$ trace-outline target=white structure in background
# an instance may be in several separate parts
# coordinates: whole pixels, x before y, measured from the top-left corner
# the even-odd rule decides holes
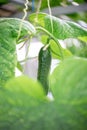
[[[40,48],[44,45],[35,38],[33,39],[32,40],[30,44],[28,56],[29,57],[31,58],[27,60],[26,63],[22,63],[22,64],[24,68],[24,74],[27,75],[32,78],[36,79],[37,77],[38,63],[38,55]],[[20,61],[25,59],[25,54],[27,47],[27,45],[23,47],[20,49],[19,48],[24,44],[22,43],[18,45],[17,46],[17,52],[18,60]],[[53,59],[52,61],[51,70],[51,74],[52,72],[55,67],[55,65],[56,67],[59,61],[55,59]],[[18,76],[22,75],[22,74],[16,67],[16,76]]]
[[[37,74],[38,62],[38,55],[39,51],[42,46],[42,44],[38,41],[36,40],[38,39],[32,39],[31,44],[30,42],[28,57],[29,57],[31,58],[27,60],[25,64],[25,62],[23,63],[22,64],[22,65],[24,69],[24,74],[30,76],[32,78],[36,78]],[[18,60],[21,61],[25,59],[26,52],[27,48],[28,44],[27,46],[28,43],[25,45],[20,49],[19,48],[25,43],[20,43],[22,44],[17,45],[17,52]],[[20,76],[22,74],[16,67],[16,76]]]

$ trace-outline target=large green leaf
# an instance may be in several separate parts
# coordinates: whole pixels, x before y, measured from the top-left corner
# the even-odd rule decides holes
[[[51,16],[47,14],[40,13],[39,15],[38,13],[37,20],[36,22],[35,18],[36,20],[36,15],[34,14],[33,13],[30,17],[30,21],[33,21],[38,23],[38,25],[42,26],[51,33],[58,39],[74,38],[75,38],[87,36],[87,29],[84,28],[74,22],[70,21],[69,21],[62,19],[52,16]],[[53,27],[53,33],[52,30],[52,25]]]
[[[30,129],[34,130],[38,130],[50,127],[50,125],[46,123],[45,118],[44,118],[46,114],[50,116],[48,112],[49,102],[47,102],[44,91],[43,90],[41,85],[36,81],[30,79],[26,77],[22,76],[23,77],[20,77],[10,80],[7,84],[0,92],[0,125],[0,129],[5,130],[18,130],[16,129],[22,130],[26,130]],[[50,119],[47,115],[46,117],[49,122]],[[52,111],[52,110],[51,110],[50,115]],[[51,108],[53,109],[53,107]]]
[[[87,29],[86,29],[75,23],[71,21],[68,21],[57,18],[53,16],[51,16],[47,14],[43,13],[39,13],[36,18],[36,14],[31,14],[29,18],[30,21],[35,23],[36,24],[36,28],[40,30],[40,31],[44,31],[45,35],[46,35],[48,36],[43,36],[42,34],[42,39],[46,39],[41,41],[44,41],[42,42],[46,44],[48,42],[46,41],[48,37],[51,37],[53,40],[52,39],[50,43],[51,47],[51,48],[53,55],[54,58],[58,58],[59,59],[67,57],[72,55],[68,49],[63,49],[62,47],[58,47],[60,46],[57,39],[75,38],[83,39],[85,37],[86,39],[87,35]],[[48,30],[48,34],[47,32]]]
[[[11,80],[7,83],[6,87],[2,88],[2,90],[0,92],[0,100],[0,129],[5,130],[3,129],[10,130],[12,129],[15,130],[19,129],[22,130],[26,129],[25,130],[29,127],[30,127],[30,123],[34,122],[35,118],[35,115],[34,116],[33,114],[33,110],[35,109],[37,112],[37,107],[40,103],[45,101],[43,101],[44,96],[44,92],[43,92],[41,87],[40,84],[35,81],[33,81],[26,77],[19,77]],[[35,114],[35,111],[34,113]],[[32,115],[32,118],[31,116]]]
[[[79,58],[75,57],[77,58],[72,58],[64,60],[54,71],[51,77],[50,83],[54,98],[56,107],[60,109],[60,115],[61,113],[63,120],[64,118],[64,122],[66,122],[68,126],[71,126],[71,129],[74,130],[82,130],[82,129],[86,130],[87,128],[87,123],[86,125],[87,117],[87,60],[85,59]]]
[[[21,25],[21,19],[11,18],[1,18],[0,21],[0,87],[3,86],[8,79],[14,76],[15,72],[16,60],[17,62],[16,57],[16,47],[17,39],[19,31],[19,29]],[[28,22],[27,21],[23,21],[21,30],[20,35],[19,39],[20,38],[22,37],[30,34],[30,35],[35,33],[36,32],[34,27]]]
[[[52,33],[56,38],[61,39],[72,38],[76,38],[80,37],[87,36],[87,30],[79,25],[71,21],[67,21],[62,19],[57,18],[53,16],[51,17],[52,19],[53,27],[53,33]],[[45,28],[50,32],[52,32],[51,22],[50,17],[51,16],[46,16],[45,19]]]
[[[86,122],[86,107],[82,106],[84,104],[80,104],[82,105],[78,107],[79,102],[76,103],[76,110],[71,104],[71,102],[68,102],[68,105],[66,102],[62,102],[62,99],[57,99],[57,96],[55,96],[54,100],[50,102],[46,99],[44,92],[42,89],[42,86],[36,81],[30,79],[26,77],[19,77],[9,81],[6,86],[7,87],[2,88],[0,92],[0,129],[3,130],[18,130],[16,129],[23,130],[54,130],[52,129],[57,130],[86,130],[87,127]],[[80,95],[80,93],[78,93],[78,98]],[[68,97],[64,98],[67,99],[67,98]],[[59,100],[59,104],[58,102]],[[79,108],[79,112],[78,110]]]
[[[87,59],[83,58],[79,58],[77,57],[75,58],[71,58],[67,59],[60,63],[59,67],[58,65],[57,67],[54,71],[51,77],[51,84],[52,88],[55,98],[57,98],[57,99],[61,97],[63,100],[66,96],[67,100],[70,96],[70,94],[72,94],[71,96],[71,101],[72,99],[72,95],[75,99],[76,101],[76,97],[75,97],[74,96],[75,96],[77,95],[77,97],[78,99],[78,94],[80,93],[80,94],[82,93],[85,98],[86,95],[85,94],[87,86],[86,84],[87,82],[86,77],[87,79]]]

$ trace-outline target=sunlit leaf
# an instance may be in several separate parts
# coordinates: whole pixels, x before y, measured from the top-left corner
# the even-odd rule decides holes
[[[29,21],[34,23],[34,25],[39,25],[44,26],[45,25],[44,22],[44,17],[47,15],[44,13],[40,13],[38,14],[34,13],[29,16]]]
[[[87,36],[83,36],[85,37],[81,37],[77,38],[80,39],[82,41],[87,43]]]
[[[50,33],[51,31],[53,35],[57,38],[59,39],[74,38],[82,37],[87,36],[87,29],[86,29],[75,23],[71,21],[67,21],[62,19],[57,18],[53,16],[52,15],[50,20],[50,16],[49,15],[45,17],[45,27]],[[51,21],[52,18],[53,27],[53,33],[52,30]]]
[[[38,19],[37,21],[38,25],[42,26],[51,33],[58,39],[74,38],[75,38],[87,36],[87,29],[86,29],[82,27],[78,24],[74,23],[76,22],[69,21],[62,19],[52,16],[48,15],[49,14],[39,13],[38,15]],[[35,17],[36,19],[36,14],[33,14],[30,16],[30,20],[34,22]],[[52,24],[53,26],[53,33],[52,30]]]

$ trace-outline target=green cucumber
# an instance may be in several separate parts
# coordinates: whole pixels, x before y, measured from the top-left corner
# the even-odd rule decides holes
[[[38,72],[38,76],[37,77],[38,81],[40,81],[47,95],[49,87],[48,77],[50,69],[51,63],[51,57],[50,46],[44,45],[46,46],[44,46],[40,49],[39,56],[38,61],[39,59]]]

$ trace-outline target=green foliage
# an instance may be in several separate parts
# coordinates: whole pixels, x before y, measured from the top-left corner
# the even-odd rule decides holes
[[[33,13],[30,17],[30,21],[33,21],[37,24],[44,27],[48,31],[54,35],[52,36],[54,36],[58,39],[74,38],[75,38],[87,36],[87,29],[86,29],[75,23],[71,21],[68,21],[61,19],[58,18],[53,16],[49,17],[51,16],[47,14],[44,14],[40,13],[40,15],[39,13],[36,21],[36,15],[34,14]],[[53,27],[53,31],[52,33],[52,29]]]
[[[20,26],[21,23],[22,25],[22,30],[21,28],[20,38],[25,36],[29,34],[33,34],[31,33],[35,34],[36,32],[34,27],[33,26],[33,25],[26,21],[21,21],[21,19],[15,18],[1,18],[0,21],[0,36],[3,40],[5,38],[1,37],[2,34],[7,38],[11,37],[9,38],[15,38],[17,40],[18,33]]]
[[[52,16],[53,28],[53,34],[56,38],[61,39],[72,38],[76,38],[80,37],[87,36],[87,30],[83,28],[77,24],[71,21],[68,21],[62,20],[58,18]],[[52,32],[52,28],[50,18],[50,16],[47,16],[45,19],[45,27],[48,31],[49,29],[49,32]]]
[[[51,87],[54,98],[54,100],[52,101],[47,99],[45,95],[41,85],[38,82],[23,76],[18,78],[15,78],[9,81],[5,87],[0,91],[0,129],[7,130],[18,130],[16,129],[23,130],[30,130],[28,129],[37,130],[54,130],[52,129],[59,130],[86,130],[87,128],[87,122],[86,124],[87,118],[87,107],[86,109],[87,97],[86,85],[87,83],[87,70],[86,72],[87,61],[86,59],[76,58],[71,58],[65,60],[57,67],[53,73],[50,82],[51,80]]]
[[[67,49],[71,52],[72,52],[72,54],[76,56],[83,57],[87,58],[87,43],[83,42],[78,40],[77,44],[75,44],[75,41],[74,43],[71,39],[72,43],[71,45],[67,45]],[[68,42],[67,40],[66,42]]]
[[[83,3],[85,1],[83,0],[75,0],[75,2],[79,3]]]
[[[57,99],[61,97],[63,99],[65,99],[65,97],[72,100],[72,97],[73,95],[71,95],[71,99],[70,96],[68,93],[71,93],[75,95],[76,93],[77,97],[73,97],[76,99],[74,100],[78,101],[77,100],[76,98],[79,98],[78,95],[80,90],[80,94],[82,93],[84,95],[84,99],[86,95],[84,94],[87,94],[79,89],[83,89],[81,90],[86,89],[86,85],[87,81],[86,79],[87,75],[87,68],[86,70],[87,64],[87,59],[83,58],[76,57],[72,58],[74,57],[67,59],[62,62],[57,66],[52,75],[50,80],[51,82],[52,90],[54,94],[57,101],[59,102],[61,102]]]
[[[0,21],[0,87],[2,87],[8,79],[14,76],[15,74],[15,67],[17,62],[16,55],[16,43],[17,43],[19,39],[17,39],[20,26],[21,22],[21,19],[11,18],[1,18]],[[32,33],[34,34],[35,33],[35,29],[29,22],[23,21],[22,26],[22,28],[20,34],[20,38],[24,36],[28,35]]]
[[[29,21],[36,25],[44,26],[44,17],[47,15],[44,13],[39,13],[36,17],[36,14],[34,13],[29,16]]]
[[[70,1],[64,0],[50,0],[50,4],[51,8],[56,6],[69,5],[70,3],[71,2],[73,1],[71,1],[69,2]],[[42,0],[41,9],[41,10],[45,8],[48,8],[47,0]],[[78,3],[83,3],[85,1],[83,0],[73,0]],[[38,5],[38,0],[36,0],[35,1]]]
[[[59,49],[57,44],[56,44],[54,40],[50,40],[50,45],[52,56],[52,57],[56,59],[60,59],[61,60],[62,59],[60,53],[60,49]],[[72,56],[72,54],[69,50],[69,49],[60,48],[62,49],[62,51],[64,58]],[[49,37],[46,35],[42,35],[41,40],[43,44],[46,44],[46,42]]]
[[[62,0],[55,0],[57,1],[53,0],[50,0],[50,6],[52,7],[60,5],[61,1]],[[48,8],[47,0],[42,0],[41,9],[41,10],[45,8]],[[38,0],[36,0],[37,5],[38,4]]]
[[[22,72],[23,72],[23,70],[22,66],[18,60],[17,64],[17,68]]]
[[[9,2],[9,0],[0,0],[0,4],[5,4]]]
[[[50,81],[51,87],[55,101],[54,101],[57,108],[59,105],[60,113],[61,114],[63,119],[72,130],[82,130],[82,129],[86,130],[87,128],[87,123],[86,125],[87,117],[87,98],[87,90],[86,92],[87,86],[87,67],[87,61],[86,59],[75,57],[77,58],[72,58],[64,60],[54,71],[51,77]]]
[[[60,39],[64,40],[62,39],[73,38],[78,38],[82,40],[82,41],[86,41],[87,35],[87,30],[83,28],[77,24],[71,21],[67,21],[51,16],[51,18],[48,14],[40,13],[39,13],[37,17],[35,16],[37,15],[33,14],[29,17],[29,19],[32,23],[33,21],[37,29],[38,29],[38,26],[41,26],[41,28],[39,28],[40,31],[44,30],[42,29],[44,28],[47,32],[46,31],[47,35],[46,34],[41,36],[43,44],[44,43],[46,43],[46,41],[49,36],[51,37],[51,36],[58,40]],[[57,47],[59,46],[59,43],[56,39],[56,43],[52,37],[53,40],[50,40],[50,44],[52,52],[53,57],[59,59],[60,59],[71,56],[72,50],[71,53],[68,49],[64,49],[61,47],[62,48]],[[48,34],[50,33],[51,35]],[[61,55],[62,53],[62,57]],[[83,55],[82,53],[81,55]]]
[[[87,23],[87,13],[85,12],[76,12],[78,13],[68,14],[67,15],[68,17],[73,20],[77,22],[82,21]]]
[[[23,130],[30,130],[28,129],[37,130],[42,130],[47,129],[45,130],[51,129],[56,128],[60,127],[55,125],[57,122],[56,117],[56,113],[55,108],[51,102],[47,101],[47,100],[43,92],[40,84],[32,80],[27,78],[28,77],[20,77],[15,79],[10,80],[6,86],[6,87],[2,88],[4,89],[0,91],[0,125],[0,129],[5,130],[18,130],[16,129]],[[55,119],[55,122],[52,123],[53,118]],[[51,114],[54,117],[52,118],[50,118]],[[52,128],[51,128],[49,124],[51,124]],[[54,110],[55,114],[53,112]],[[4,99],[3,97],[4,95]]]
[[[0,129],[4,130],[5,129],[9,130],[13,129],[14,130],[18,129],[22,130],[26,129],[26,130],[31,127],[33,126],[33,122],[38,119],[36,119],[35,114],[38,115],[37,112],[38,111],[39,113],[39,106],[46,102],[44,91],[42,89],[41,85],[36,81],[34,81],[26,77],[22,76],[22,77],[15,78],[9,81],[5,87],[1,89],[0,94],[0,125]],[[31,125],[32,123],[32,126]]]
[[[87,36],[83,36],[85,37],[81,37],[77,38],[80,39],[82,41],[87,43]]]
[[[75,57],[73,57],[69,50],[62,48],[58,41],[59,39],[74,38],[79,38],[83,40],[83,37],[87,37],[87,30],[83,28],[71,21],[67,21],[51,16],[51,17],[47,14],[43,14],[39,13],[36,19],[36,14],[30,15],[30,19],[33,25],[28,22],[24,21],[23,22],[19,19],[9,18],[1,18],[0,21],[0,87],[3,86],[0,91],[0,129],[3,130],[18,130],[16,129],[23,130],[64,130],[87,130],[87,93],[86,89],[87,83],[87,59]],[[10,79],[14,76],[14,72],[16,65],[17,61],[16,56],[16,44],[23,40],[25,36],[34,36],[38,32],[41,36],[46,35],[45,40],[50,39],[49,43],[51,48],[52,56],[58,59],[64,60],[59,62],[61,63],[56,68],[52,74],[50,79],[50,88],[53,95],[53,100],[49,99],[46,95],[44,90],[41,84],[37,81],[31,79],[27,77],[23,76],[16,78]],[[48,69],[47,66],[43,66],[40,71],[43,72]],[[20,32],[20,36],[18,37],[20,26],[22,27]],[[47,78],[48,73],[45,73],[44,77]],[[43,62],[47,63],[48,61],[47,59],[45,62],[43,57]],[[18,68],[21,69],[19,62],[18,63]],[[43,77],[40,77],[44,81]],[[68,56],[70,58],[65,58]]]

